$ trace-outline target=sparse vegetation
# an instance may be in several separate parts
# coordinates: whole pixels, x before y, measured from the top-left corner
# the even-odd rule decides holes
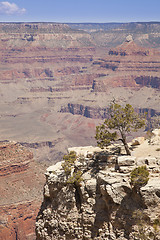
[[[150,223],[149,218],[146,213],[142,210],[139,209],[135,211],[134,210],[132,218],[133,216],[133,218],[136,222],[137,229],[134,229],[137,231],[134,234],[134,239],[141,240],[157,240],[159,239],[158,235],[160,228],[160,219],[158,218],[154,219],[154,221]]]
[[[127,142],[126,138],[126,134],[132,131],[136,131],[141,128],[145,125],[145,119],[135,112],[133,108],[130,104],[126,104],[126,106],[124,107],[114,101],[113,101],[110,106],[108,110],[108,117],[104,122],[104,123],[96,128],[96,135],[95,137],[97,141],[99,147],[103,148],[106,147],[117,140],[121,140],[125,148],[127,155],[131,155]]]
[[[62,164],[62,168],[63,168],[67,179],[67,183],[71,183],[77,185],[79,185],[82,180],[83,180],[82,177],[82,172],[76,168],[75,167],[75,162],[77,158],[76,153],[73,151],[71,151],[68,155],[64,155],[63,160],[65,161]]]
[[[132,171],[130,175],[130,181],[131,187],[132,185],[135,189],[139,189],[147,184],[149,179],[149,172],[146,167],[147,166],[140,166],[142,167],[138,167],[133,170]]]
[[[149,223],[147,215],[141,210],[137,209],[139,210],[137,210],[133,212],[133,217],[132,215],[133,219],[137,222],[136,223],[137,228],[135,233],[134,234],[135,239],[144,240],[149,240],[149,237],[147,232],[146,234],[147,224],[148,223]]]
[[[156,218],[153,223],[153,230],[155,231],[151,232],[150,231],[150,235],[149,233],[150,238],[154,240],[158,240],[159,239],[158,235],[160,231],[160,217],[158,218]]]

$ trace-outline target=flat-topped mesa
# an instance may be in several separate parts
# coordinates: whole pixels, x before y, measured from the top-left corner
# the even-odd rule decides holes
[[[153,142],[149,145],[147,140],[137,138],[133,144],[136,149],[136,143],[144,154],[144,148],[150,148],[149,156],[136,157],[137,153],[134,149],[135,156],[120,155],[112,152],[108,153],[98,148],[89,147],[69,148],[70,155],[75,151],[78,157],[75,160],[71,170],[71,178],[75,178],[77,171],[82,173],[80,184],[76,182],[69,182],[66,174],[64,162],[59,162],[47,169],[46,176],[46,183],[44,189],[44,200],[38,215],[36,225],[36,240],[69,240],[82,239],[89,240],[93,239],[98,240],[103,239],[124,240],[128,239],[133,240],[137,230],[137,219],[133,217],[137,209],[147,216],[148,221],[144,227],[145,230],[150,228],[150,232],[154,232],[152,223],[160,216],[160,180],[159,176],[160,168],[160,158],[156,152],[158,146]],[[150,173],[149,182],[137,191],[131,187],[130,180],[130,172],[137,167],[146,165]],[[157,139],[160,147],[160,133],[157,129],[154,133],[152,140]]]
[[[8,34],[15,33],[51,33],[68,32],[72,32],[75,31],[71,29],[67,24],[53,23],[0,23],[0,33],[10,33]]]

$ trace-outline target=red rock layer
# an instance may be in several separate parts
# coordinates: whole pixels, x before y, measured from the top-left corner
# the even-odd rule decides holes
[[[3,206],[0,207],[0,239],[7,240],[21,239],[24,240],[34,240],[35,238],[35,225],[36,217],[38,213],[38,210],[40,206],[40,202],[32,201],[29,202],[19,203],[13,205]]]
[[[21,239],[27,240],[31,240],[35,239],[35,231],[34,233],[36,215],[40,206],[41,196],[41,183],[43,186],[43,175],[39,166],[34,162],[33,155],[30,151],[23,147],[19,144],[14,142],[1,142],[0,145],[0,190],[1,194],[0,203],[0,239],[6,240]]]

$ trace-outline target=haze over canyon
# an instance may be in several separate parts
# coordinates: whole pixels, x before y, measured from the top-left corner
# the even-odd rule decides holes
[[[35,239],[34,228],[34,223],[42,198],[42,189],[44,182],[43,173],[46,167],[60,160],[69,147],[92,145],[96,145],[95,137],[95,128],[107,115],[107,107],[114,98],[121,104],[130,103],[137,112],[147,112],[148,119],[160,113],[160,22],[147,23],[70,24],[48,23],[0,23],[0,137],[1,159],[0,166],[1,190],[3,194],[0,204],[1,211],[0,226],[1,233],[0,238],[8,240],[15,239]]]

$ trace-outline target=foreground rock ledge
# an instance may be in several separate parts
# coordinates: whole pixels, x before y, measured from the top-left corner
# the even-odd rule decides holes
[[[157,155],[153,156],[138,157],[132,156],[122,156],[107,154],[102,152],[96,153],[89,153],[87,157],[81,155],[77,160],[76,165],[83,173],[83,180],[80,187],[75,188],[73,184],[67,184],[64,172],[60,162],[48,168],[46,174],[46,183],[44,189],[44,200],[38,215],[36,225],[36,230],[37,240],[71,240],[82,239],[86,240],[95,239],[114,239],[124,240],[127,239],[141,239],[135,237],[138,229],[136,220],[133,217],[133,213],[137,210],[141,210],[146,214],[150,228],[146,227],[146,231],[154,232],[153,225],[153,221],[160,217],[160,158],[158,150]],[[129,184],[129,177],[131,170],[137,166],[145,163],[150,172],[150,179],[147,185],[141,188],[139,192],[134,191]],[[156,239],[160,239],[160,234],[158,231]]]

